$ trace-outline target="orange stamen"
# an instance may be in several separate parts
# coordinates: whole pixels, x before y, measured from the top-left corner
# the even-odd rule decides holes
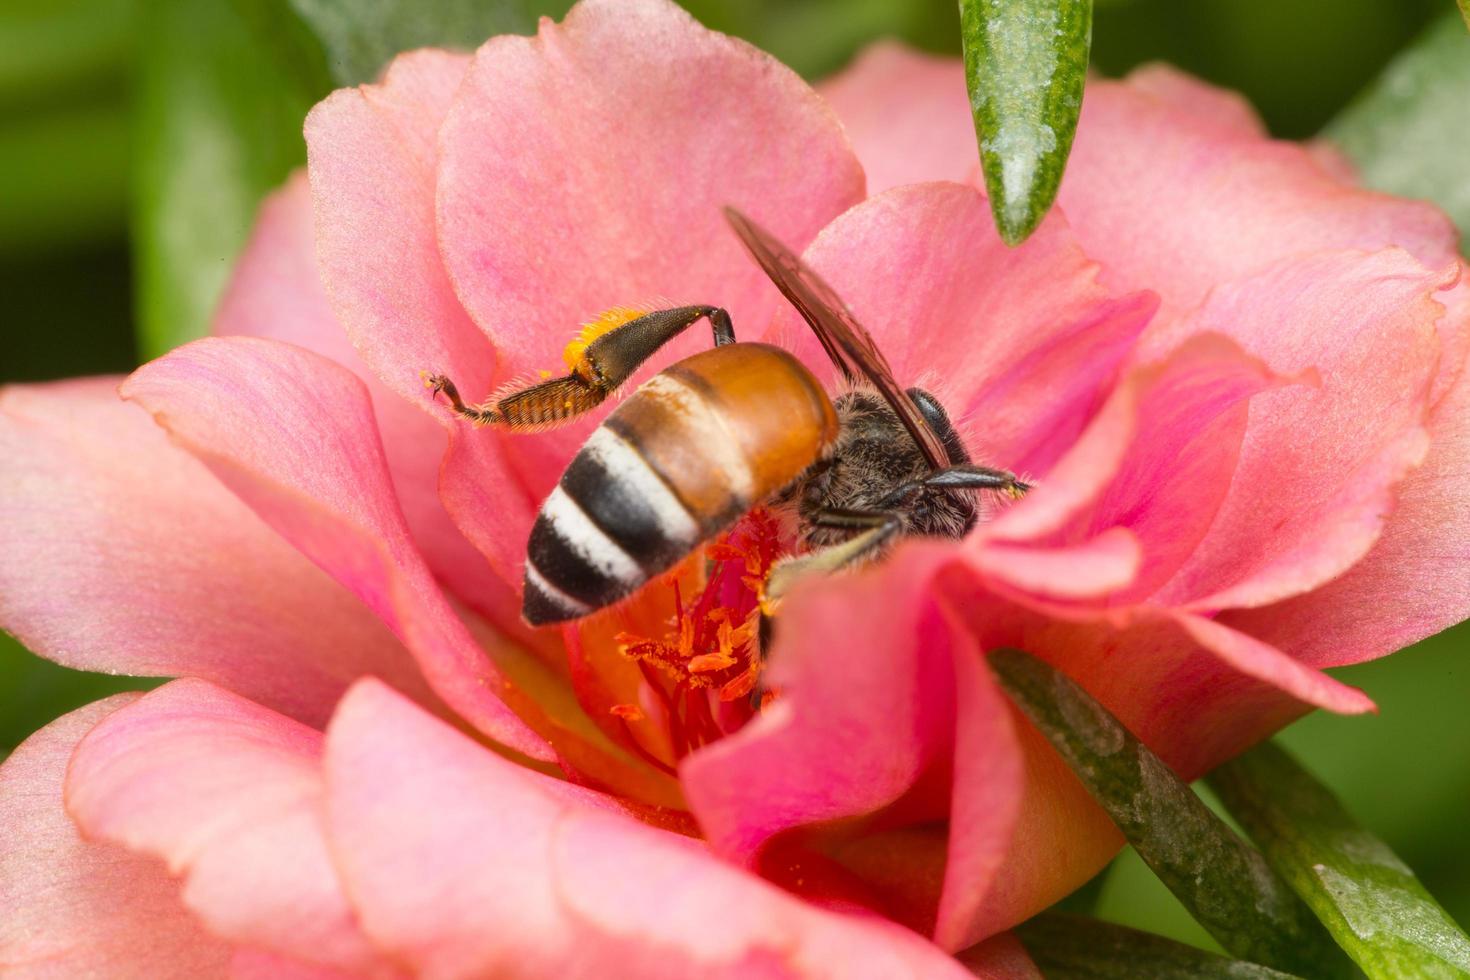
[[[757,639],[759,619],[757,588],[781,550],[777,521],[763,511],[753,512],[728,534],[705,548],[704,556],[710,567],[705,587],[686,604],[677,579],[670,579],[675,606],[665,635],[651,637],[623,631],[613,638],[620,653],[637,663],[653,693],[663,701],[675,759],[721,737],[754,714],[756,705],[749,700],[758,687],[763,662]]]

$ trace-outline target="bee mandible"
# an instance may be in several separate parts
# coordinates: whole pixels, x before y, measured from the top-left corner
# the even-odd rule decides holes
[[[714,347],[670,365],[634,391],[604,421],[577,452],[539,512],[529,537],[522,614],[535,627],[589,616],[629,596],[761,504],[794,510],[802,551],[773,565],[762,588],[761,609],[768,616],[794,583],[812,574],[830,573],[875,557],[903,534],[960,538],[978,521],[977,492],[1019,496],[1029,488],[1011,472],[974,464],[940,402],[923,388],[900,389],[883,354],[829,286],[779,241],[739,212],[726,208],[726,218],[758,263],[813,330],[839,374],[843,389],[833,398],[795,356],[773,345],[737,341],[728,312],[703,304],[649,312],[611,311],[570,350],[568,375],[501,392],[479,406],[466,405],[448,377],[431,375],[425,383],[448,398],[457,414],[476,424],[530,432],[572,420],[607,400],[657,349],[701,319],[711,324]]]

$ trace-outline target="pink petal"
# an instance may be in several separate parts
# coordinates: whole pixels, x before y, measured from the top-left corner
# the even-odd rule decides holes
[[[447,604],[413,545],[395,499],[364,386],[343,367],[292,345],[250,338],[208,338],[179,349],[137,371],[123,387],[124,396],[140,403],[261,517],[371,607],[411,649],[432,688],[455,711],[486,734],[534,758],[551,759],[549,748],[501,700],[509,686]]]
[[[1221,124],[1220,99],[1176,99],[1178,88],[1203,85],[1176,77],[1162,83],[1157,69],[1146,69],[1140,81],[1094,81],[1087,89],[1080,124],[1058,199],[1086,252],[1105,261],[1104,283],[1119,289],[1151,288],[1161,293],[1165,319],[1181,315],[1200,302],[1213,285],[1262,270],[1304,252],[1337,249],[1375,250],[1392,244],[1406,248],[1429,267],[1440,268],[1454,260],[1457,235],[1447,217],[1429,205],[1345,187],[1298,145],[1261,139],[1251,127]]]
[[[980,163],[962,60],[922,53],[895,41],[880,41],[863,50],[848,68],[817,87],[841,120],[866,173],[870,196],[899,185],[934,180],[968,181]]]
[[[1058,600],[1095,599],[1118,593],[1136,580],[1143,556],[1136,536],[1126,528],[1115,526],[1080,545],[1051,548],[1014,545],[986,540],[982,535],[973,540],[971,566],[995,584],[1040,597]]]
[[[441,251],[457,292],[501,356],[497,377],[504,381],[540,369],[562,372],[559,354],[580,323],[609,307],[659,303],[707,303],[729,309],[738,335],[757,336],[782,300],[728,228],[720,208],[730,204],[745,211],[794,248],[802,248],[830,219],[863,196],[863,174],[836,120],[818,96],[793,72],[744,42],[707,31],[669,0],[583,0],[560,26],[544,19],[537,38],[496,37],[480,49],[441,131],[437,204]],[[594,420],[512,443],[534,491],[545,492]],[[658,367],[710,345],[709,331],[701,324],[657,356]]]
[[[520,629],[518,575],[512,581],[497,575],[452,523],[438,495],[439,469],[447,444],[443,425],[425,410],[421,386],[410,388],[412,401],[382,382],[359,354],[332,310],[318,270],[311,193],[304,174],[298,173],[262,204],[256,226],[242,254],[214,318],[212,332],[221,336],[240,335],[282,340],[302,346],[346,366],[367,384],[397,494],[414,539],[428,564],[447,589],[490,617],[503,629],[513,633]]]
[[[940,882],[883,882],[877,893],[909,897],[883,912],[933,934],[945,948],[959,948],[982,937],[974,929],[1009,842],[1021,791],[1021,770],[1008,715],[969,639],[952,628],[945,612],[934,600],[934,569],[954,555],[951,547],[912,545],[875,571],[804,587],[784,605],[767,679],[780,695],[774,706],[739,732],[687,758],[680,771],[687,799],[712,847],[739,862],[751,864],[776,835],[796,828],[869,815],[897,803],[939,771],[946,782],[933,805],[917,800],[919,823],[949,818],[948,863],[941,866]],[[886,875],[856,846],[841,859],[861,875]],[[927,872],[913,865],[897,872],[912,878]]]
[[[1242,673],[1269,683],[1303,703],[1346,714],[1353,714],[1376,710],[1374,704],[1363,692],[1345,685],[1267,644],[1209,619],[1184,613],[1176,614],[1176,620],[1192,638]]]
[[[335,849],[368,933],[419,973],[438,976],[545,975],[888,977],[961,977],[967,975],[942,953],[891,923],[821,911],[710,857],[693,841],[645,826],[566,795],[556,782],[529,772],[483,749],[383,687],[367,680],[347,696],[329,730],[326,760],[329,823]]]
[[[55,721],[26,740],[0,767],[0,826],[6,827],[6,842],[0,856],[0,973],[18,980],[96,976],[148,979],[161,976],[223,977],[231,949],[207,934],[182,906],[178,886],[157,861],[130,854],[113,844],[84,841],[62,808],[62,781],[75,744],[91,727],[138,696],[125,694],[90,704]]]
[[[185,452],[171,445],[144,412],[117,399],[117,378],[9,388],[0,397],[0,505],[0,623],[41,655],[76,668],[143,675],[189,675],[206,678],[309,724],[323,724],[338,696],[359,675],[374,673],[419,698],[429,694],[403,648],[354,597],[286,543]]]
[[[948,182],[901,187],[870,199],[834,220],[807,250],[804,259],[827,280],[874,337],[903,385],[933,385],[975,450],[987,460],[1018,471],[1044,472],[1087,422],[1112,385],[1120,365],[1153,311],[1154,299],[1147,293],[1117,298],[1096,284],[1098,267],[1079,251],[1063,218],[1053,217],[1021,248],[1009,249],[997,236],[985,201],[975,189]],[[794,350],[825,379],[833,374],[811,332],[788,307],[779,317],[771,339]]]
[[[215,933],[233,942],[344,970],[381,974],[390,971],[361,934],[339,884],[322,834],[321,733],[202,681],[180,679],[109,715],[80,742],[66,774],[66,806],[85,834],[165,859],[172,873],[184,876],[182,900]]]
[[[1225,333],[1280,373],[1316,372],[1321,383],[1281,388],[1255,398],[1232,484],[1209,531],[1157,598],[1165,602],[1188,602],[1201,609],[1264,604],[1317,587],[1358,561],[1376,541],[1393,504],[1394,487],[1422,458],[1427,445],[1422,427],[1440,348],[1436,324],[1443,310],[1433,294],[1447,284],[1443,274],[1430,272],[1396,249],[1367,256],[1360,253],[1324,253],[1281,264],[1266,273],[1216,290],[1200,311],[1153,341],[1167,345],[1171,337],[1203,330]]]
[[[421,389],[414,389],[415,405],[386,386],[366,367],[332,312],[317,271],[310,190],[300,174],[264,203],[254,234],[241,259],[215,319],[215,332],[284,340],[317,352],[351,369],[368,387],[392,478],[412,536],[437,579],[456,597],[466,601],[495,624],[497,630],[476,637],[502,668],[512,675],[518,689],[534,698],[561,727],[551,737],[566,761],[599,783],[633,788],[625,780],[634,767],[615,757],[574,703],[560,710],[556,701],[567,685],[542,666],[565,673],[565,655],[554,634],[526,629],[520,618],[519,570],[515,587],[495,573],[450,520],[438,495],[439,468],[446,444],[444,429],[424,408]],[[543,663],[530,662],[518,646],[537,651]]]
[[[1398,486],[1397,504],[1372,551],[1342,576],[1305,595],[1279,603],[1224,614],[1222,621],[1293,653],[1305,662],[1320,667],[1359,662],[1392,652],[1470,617],[1470,577],[1461,572],[1470,562],[1470,485],[1465,477],[1470,453],[1470,376],[1462,371],[1448,395],[1434,407],[1427,422],[1431,445],[1424,463]],[[1457,327],[1470,338],[1470,315],[1462,311],[1457,318]]]
[[[1082,542],[1115,526],[1128,527],[1146,550],[1143,576],[1155,576],[1154,562],[1172,570],[1188,554],[1191,543],[1204,532],[1220,494],[1210,488],[1232,472],[1240,433],[1246,401],[1276,382],[1263,366],[1222,336],[1202,335],[1192,338],[1154,363],[1135,364],[1052,469],[1042,475],[1027,496],[981,529],[983,541],[1061,540]],[[1203,522],[1189,534],[1182,533],[1187,521]],[[1187,502],[1190,508],[1176,515],[1175,503]]]
[[[1158,363],[1134,368],[1087,430],[1031,496],[976,535],[970,544],[979,570],[1034,595],[1060,598],[1102,597],[1098,589],[1108,583],[1106,568],[1114,568],[1111,604],[1147,598],[1186,561],[1210,527],[1235,471],[1252,398],[1279,383],[1262,365],[1216,334],[1196,336]],[[986,564],[994,538],[1018,535],[1049,523],[1055,531],[1034,560],[1064,561],[1067,552],[1076,552],[1076,564],[1051,573],[1039,568],[1029,586],[1004,573],[1007,568],[1025,569],[1023,557],[1013,548]],[[1123,542],[1103,547],[1105,539],[1124,533],[1134,554],[1131,574],[1122,575]],[[1065,525],[1057,522],[1067,512]]]
[[[418,51],[396,58],[381,84],[337,91],[313,110],[305,123],[321,276],[333,309],[363,361],[388,389],[428,410],[448,430],[450,447],[442,473],[441,494],[450,515],[503,580],[519,586],[525,546],[535,507],[504,459],[499,433],[470,431],[442,405],[432,405],[419,377],[423,371],[446,372],[468,393],[487,391],[496,368],[496,351],[461,308],[442,265],[436,240],[434,206],[436,134],[471,59],[441,51]]]
[[[1187,115],[1191,125],[1203,131],[1215,131],[1223,138],[1267,138],[1268,134],[1259,116],[1246,98],[1236,92],[1215,86],[1165,63],[1148,63],[1133,69],[1124,82],[1132,92],[1151,97],[1176,112]]]

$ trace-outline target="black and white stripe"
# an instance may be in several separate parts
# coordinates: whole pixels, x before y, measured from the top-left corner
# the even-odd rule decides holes
[[[529,539],[523,613],[529,624],[540,625],[578,618],[629,595],[650,578],[679,561],[703,536],[696,521],[666,482],[651,468],[635,447],[605,426],[598,429],[579,452],[542,508]]]

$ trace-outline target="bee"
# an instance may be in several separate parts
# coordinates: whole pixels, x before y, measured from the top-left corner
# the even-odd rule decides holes
[[[712,327],[713,347],[665,368],[626,398],[581,446],[538,513],[527,546],[522,615],[533,626],[557,624],[588,616],[627,597],[762,504],[794,511],[802,549],[772,565],[760,594],[761,610],[768,617],[793,584],[809,575],[833,572],[877,556],[902,535],[960,538],[978,521],[977,491],[1019,496],[1029,488],[1009,471],[974,464],[939,400],[921,388],[900,389],[883,354],[831,288],[778,240],[739,212],[726,208],[726,218],[754,258],[815,333],[840,376],[842,391],[833,398],[796,356],[774,345],[736,341],[730,317],[721,307],[698,305],[648,312],[612,311],[567,349],[568,375],[503,391],[479,406],[466,405],[451,380],[436,374],[425,381],[467,421],[529,432],[571,420],[607,400],[660,347],[702,318]]]

